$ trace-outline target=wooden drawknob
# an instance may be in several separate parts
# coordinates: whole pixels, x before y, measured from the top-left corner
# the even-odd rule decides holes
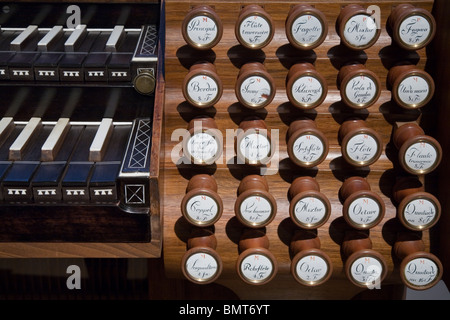
[[[207,116],[201,116],[193,119],[189,122],[185,136],[183,138],[183,142],[182,144],[184,156],[192,163],[199,165],[209,165],[214,163],[222,155],[223,147],[222,135],[218,128],[214,119]]]
[[[320,190],[319,185],[315,179],[311,177],[303,176],[305,177],[299,177],[294,180],[289,189],[290,202],[289,213],[292,220],[296,225],[304,229],[316,229],[326,223],[331,213],[331,205],[329,200]]]
[[[192,282],[199,284],[206,284],[211,283],[218,279],[221,274],[223,267],[222,259],[215,249],[217,245],[217,241],[211,230],[203,228],[199,230],[195,228],[187,242],[187,250],[183,256],[181,262],[181,267],[183,275]]]
[[[326,97],[328,90],[327,80],[321,75],[311,63],[296,63],[289,70],[286,81],[286,92],[289,100],[295,107],[306,110],[315,108],[321,104]]]
[[[190,179],[186,191],[186,193],[181,202],[181,210],[183,215],[190,224],[201,227],[211,226],[220,219],[223,209],[223,203],[221,198],[217,193],[217,184],[215,178],[207,174],[197,174]]]
[[[397,205],[397,216],[402,225],[411,230],[420,231],[429,229],[437,223],[441,214],[441,206],[439,200],[433,195],[424,191],[424,187],[416,176],[412,176],[410,177],[403,177],[399,178],[393,188],[393,197]]]
[[[394,245],[394,254],[401,260],[400,269],[400,276],[404,284],[408,287],[414,290],[425,290],[431,288],[439,282],[442,276],[443,270],[443,266],[440,260],[434,255],[425,251],[425,247],[423,241],[419,238],[417,234],[405,233],[398,234],[397,240]]]
[[[344,181],[340,189],[340,195],[344,201],[343,208],[343,216],[347,223],[354,228],[360,230],[367,230],[379,224],[385,216],[385,204],[382,198],[376,193],[371,190],[370,185],[365,178],[359,177],[350,177]]]
[[[264,176],[254,175],[248,175],[241,180],[238,189],[238,196],[236,200],[234,209],[237,218],[244,226],[251,228],[260,228],[269,224],[275,217],[277,210],[276,200],[269,191],[269,187],[266,179]]]
[[[262,49],[270,43],[274,35],[274,26],[272,17],[260,5],[252,4],[244,7],[241,11],[237,19],[235,26],[235,35],[239,43],[243,46],[249,49]]]
[[[240,123],[238,133],[237,131],[235,147],[238,163],[256,166],[264,165],[271,161],[272,153],[272,142],[270,133],[263,119],[255,117],[250,117],[245,119]]]
[[[371,289],[375,288],[379,288],[387,273],[387,264],[385,258],[378,252],[372,249],[372,242],[368,236],[368,235],[360,231],[353,230],[347,232],[341,247],[341,251],[345,261],[344,267],[347,278],[355,285],[363,288],[367,288]]]
[[[297,4],[292,7],[289,12],[285,24],[285,30],[288,40],[293,47],[300,50],[310,50],[314,49],[324,42],[328,33],[328,23],[324,14],[319,10],[310,5],[302,4]]]
[[[400,106],[406,109],[417,109],[422,107],[429,103],[433,96],[435,89],[434,79],[426,72],[413,65],[407,64],[405,65],[400,65],[392,67],[389,71],[387,80],[391,88],[392,96],[393,100]]]
[[[191,105],[200,108],[206,108],[214,105],[221,98],[223,90],[222,83],[213,64],[209,62],[201,62],[203,63],[198,63],[191,66],[188,73],[183,80],[182,91],[185,98]]]
[[[287,133],[288,137],[287,150],[290,160],[300,167],[310,168],[318,165],[324,161],[328,154],[329,148],[328,138],[317,128],[315,121],[308,119],[294,120],[290,125]]]
[[[383,149],[383,145],[381,137],[374,129],[367,127],[366,122],[363,120],[357,119],[345,120],[340,127],[338,132],[341,148],[342,155],[345,161],[350,164],[357,167],[369,166],[377,161],[381,155]]]
[[[336,30],[341,39],[341,43],[348,48],[354,50],[364,50],[369,48],[376,43],[381,33],[381,29],[377,27],[377,22],[366,9],[359,5],[355,4],[351,4],[342,8],[336,22]]]
[[[220,42],[223,32],[223,25],[218,15],[212,7],[204,5],[195,6],[191,11],[189,11],[183,20],[181,29],[183,38],[188,45],[199,50],[207,50],[212,48]]]
[[[264,65],[259,62],[250,62],[243,65],[240,69],[235,85],[235,93],[238,100],[243,106],[252,109],[260,109],[265,107],[271,103],[275,95],[276,89],[275,82],[272,76],[267,71]]]
[[[309,231],[301,230],[297,230],[292,239],[290,245],[290,250],[292,258],[291,265],[291,273],[296,281],[306,286],[317,286],[326,282],[331,277],[333,270],[332,262],[329,256],[320,249],[320,240],[317,235]]]
[[[260,229],[245,229],[239,242],[239,256],[236,265],[238,275],[246,283],[254,285],[262,285],[271,281],[276,275],[278,268],[278,264],[274,255],[268,250],[269,246],[269,241],[264,232]]]
[[[372,71],[366,68],[363,64],[355,63],[351,64],[345,65],[339,69],[337,82],[342,101],[348,106],[355,109],[363,109],[371,106],[379,99],[381,92],[381,83],[378,76]]]
[[[415,175],[426,174],[431,172],[437,168],[441,161],[442,157],[442,149],[438,141],[432,137],[424,134],[423,130],[415,121],[402,124],[397,124],[394,127],[393,140],[394,144],[398,150],[399,161],[402,168],[409,173]]]
[[[407,50],[417,50],[423,48],[429,44],[435,36],[436,30],[436,23],[432,14],[426,10],[421,8],[418,8],[410,4],[398,4],[392,11],[387,20],[386,27],[395,44],[396,44],[401,48]]]

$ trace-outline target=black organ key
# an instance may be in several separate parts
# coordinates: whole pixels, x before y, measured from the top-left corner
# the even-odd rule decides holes
[[[40,54],[37,52],[25,52],[17,52],[7,61],[9,72],[9,80],[28,81],[34,81],[34,72],[33,67],[34,63],[38,58]]]
[[[36,125],[36,119],[40,122],[40,118],[32,119],[23,127],[23,128],[9,148],[9,150],[16,145],[22,147],[20,159],[18,160],[11,160],[11,164],[2,181],[4,199],[6,202],[19,203],[29,203],[33,201],[33,195],[31,183],[33,177],[40,164],[40,148],[48,136],[51,131],[51,126]],[[31,126],[33,132],[30,136],[28,130]],[[26,137],[28,141],[24,142],[24,137]]]
[[[15,53],[13,52],[0,52],[0,80],[10,80],[9,71],[8,61],[13,57]]]
[[[63,56],[63,54],[55,52],[42,52],[36,60],[34,64],[34,74],[35,80],[42,81],[59,81],[60,77],[59,71],[58,67],[59,63]]]
[[[0,192],[0,196],[1,200],[4,200],[4,194],[3,181],[11,166],[13,162],[9,160],[8,156],[9,152],[9,147],[15,140],[20,133],[24,126],[25,125],[14,125],[13,123],[12,127],[11,132],[5,136],[4,142],[0,146],[0,167],[2,172],[1,179]]]
[[[83,82],[84,80],[83,63],[88,53],[77,52],[79,53],[68,53],[64,54],[59,62],[59,77],[61,82]]]
[[[1,30],[0,37],[0,51],[4,52],[7,51],[11,51],[10,49],[10,45],[13,40],[21,33],[21,31],[13,30]]]
[[[96,134],[98,126],[94,125],[86,125],[80,137],[79,141],[74,150],[71,158],[68,164],[62,180],[62,191],[63,201],[67,203],[85,203],[89,202],[89,189],[88,187],[92,172],[92,170],[95,162],[89,161],[89,148]]]
[[[101,160],[95,163],[93,169],[89,187],[90,193],[90,201],[96,203],[115,203],[118,201],[117,188],[117,179],[120,169],[122,160],[131,128],[131,125],[127,125],[115,125],[112,131],[110,140],[107,148]]]
[[[64,52],[58,65],[59,69],[60,82],[84,82],[85,78],[84,68],[83,67],[89,52],[90,52],[100,33],[96,31],[88,32],[86,25],[79,25],[73,30],[64,44]]]
[[[69,124],[66,125],[67,118],[61,118],[55,125],[41,148],[41,163],[37,169],[32,181],[33,195],[35,203],[53,203],[62,201],[62,180],[69,160],[72,155],[77,144],[84,129],[84,126],[78,125],[72,126]],[[63,128],[60,127],[62,122]],[[50,150],[51,146],[55,147]],[[60,144],[60,146],[55,145]]]
[[[128,53],[112,52],[107,66],[108,76],[108,82],[128,82],[132,80],[130,66],[133,55],[132,53]]]
[[[107,67],[108,61],[110,57],[110,53],[97,52],[95,53],[91,53],[87,55],[85,59],[83,64],[84,76],[85,81],[89,82],[94,81],[106,82],[108,78]]]

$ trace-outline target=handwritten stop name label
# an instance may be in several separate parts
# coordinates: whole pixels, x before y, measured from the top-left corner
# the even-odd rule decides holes
[[[201,281],[206,281],[210,279],[215,276],[215,275],[218,270],[218,263],[214,257],[207,253],[195,253],[188,257],[185,265],[185,269],[188,274],[194,279]]]

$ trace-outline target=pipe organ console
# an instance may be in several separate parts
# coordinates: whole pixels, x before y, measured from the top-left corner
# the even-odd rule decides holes
[[[351,299],[370,290],[374,294],[392,286],[424,291],[449,276],[448,199],[448,109],[448,31],[443,30],[450,7],[444,0],[376,1],[269,1],[229,0],[225,1],[169,0],[140,2],[83,2],[75,5],[82,14],[71,16],[67,3],[1,2],[0,25],[0,253],[1,257],[139,257],[163,260],[166,277],[196,286],[223,285],[242,299]]]
[[[136,243],[136,251],[130,250],[129,255],[160,256],[160,251],[159,190],[158,176],[160,131],[161,89],[160,78],[162,69],[160,35],[161,10],[159,1],[142,5],[89,3],[68,5],[59,3],[14,3],[2,2],[0,48],[1,63],[0,70],[1,113],[0,128],[1,167],[0,190],[3,254],[17,256],[22,254],[9,251],[8,243],[16,243],[20,246],[42,246],[55,251],[49,255],[59,255],[59,250],[70,256],[85,256],[80,252],[63,249],[79,244],[121,243],[126,247]],[[41,256],[39,250],[30,256]],[[72,20],[80,20],[75,26]]]

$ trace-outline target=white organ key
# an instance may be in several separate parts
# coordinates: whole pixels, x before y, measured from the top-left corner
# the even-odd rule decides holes
[[[13,119],[12,117],[3,117],[0,121],[0,145],[2,145],[14,128],[14,124]]]
[[[112,118],[104,118],[101,122],[89,150],[89,160],[94,162],[101,161],[106,150],[108,143],[113,131],[113,123]]]
[[[105,49],[108,52],[113,52],[117,51],[118,47],[120,44],[120,42],[123,38],[125,33],[124,30],[124,26],[115,26],[110,36],[107,41]]]
[[[32,136],[38,132],[42,126],[41,118],[36,117],[32,117],[29,121],[16,139],[10,147],[9,150],[9,160],[13,161],[16,160],[21,160],[24,151],[27,145],[30,141]]]
[[[13,51],[21,51],[24,46],[26,45],[27,41],[28,40],[34,36],[38,31],[38,27],[35,25],[30,25],[13,40],[10,44],[10,50]]]
[[[69,118],[60,118],[57,122],[46,140],[41,148],[41,161],[53,161],[62,145],[67,134],[70,128]]]
[[[83,40],[87,34],[87,30],[86,25],[78,25],[66,41],[64,45],[65,47],[65,51],[68,52],[74,52]]]
[[[62,26],[54,26],[38,43],[38,50],[41,51],[45,51],[43,52],[49,51],[52,44],[60,39],[64,32]]]

